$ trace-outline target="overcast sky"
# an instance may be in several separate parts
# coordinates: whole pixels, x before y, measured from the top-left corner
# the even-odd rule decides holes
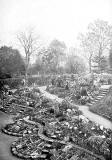
[[[97,19],[100,19],[108,21],[110,23],[112,23],[112,0],[0,0],[0,38],[1,44],[11,45],[15,45],[15,35],[19,30],[21,31],[30,26],[31,27],[35,27],[36,31],[40,34],[45,37],[46,40],[50,40],[54,38],[56,38],[60,40],[65,42],[68,46],[75,46],[77,36],[79,32],[85,32],[89,23],[92,22]]]

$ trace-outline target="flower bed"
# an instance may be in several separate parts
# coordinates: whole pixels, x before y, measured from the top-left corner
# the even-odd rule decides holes
[[[8,124],[3,128],[2,129],[3,132],[9,135],[21,137],[25,135],[33,132],[34,128],[36,128],[34,129],[38,131],[38,127],[37,126],[25,123],[25,121],[23,120],[19,120],[17,121],[13,122],[15,123],[9,124]],[[37,133],[38,135],[38,132]]]
[[[36,135],[33,134],[33,135],[28,136],[21,138],[17,141],[12,144],[11,149],[12,153],[17,156],[23,158],[27,159],[28,158],[34,159],[38,158],[42,158],[45,159],[49,158],[53,155],[52,150],[54,149],[59,150],[57,149],[62,149],[64,145],[62,144],[60,145],[59,143],[53,142],[54,143],[46,141],[41,139]]]

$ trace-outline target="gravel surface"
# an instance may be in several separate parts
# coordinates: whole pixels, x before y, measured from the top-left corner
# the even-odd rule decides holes
[[[10,146],[12,143],[13,142],[18,138],[10,136],[9,136],[5,134],[0,131],[0,160],[20,160],[20,159],[13,156],[10,151]],[[8,122],[9,123],[13,122],[11,118],[12,117],[0,111],[0,130],[1,128],[1,127],[5,126]]]

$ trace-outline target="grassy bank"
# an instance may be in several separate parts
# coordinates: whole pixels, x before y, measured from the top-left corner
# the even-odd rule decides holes
[[[112,121],[112,88],[110,88],[108,93],[107,94],[104,98],[105,99],[103,99],[93,106],[90,107],[90,111],[91,111],[100,115]]]

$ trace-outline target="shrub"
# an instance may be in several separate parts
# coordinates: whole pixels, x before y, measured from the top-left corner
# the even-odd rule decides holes
[[[106,105],[111,106],[112,106],[112,95],[108,95],[105,100]]]

